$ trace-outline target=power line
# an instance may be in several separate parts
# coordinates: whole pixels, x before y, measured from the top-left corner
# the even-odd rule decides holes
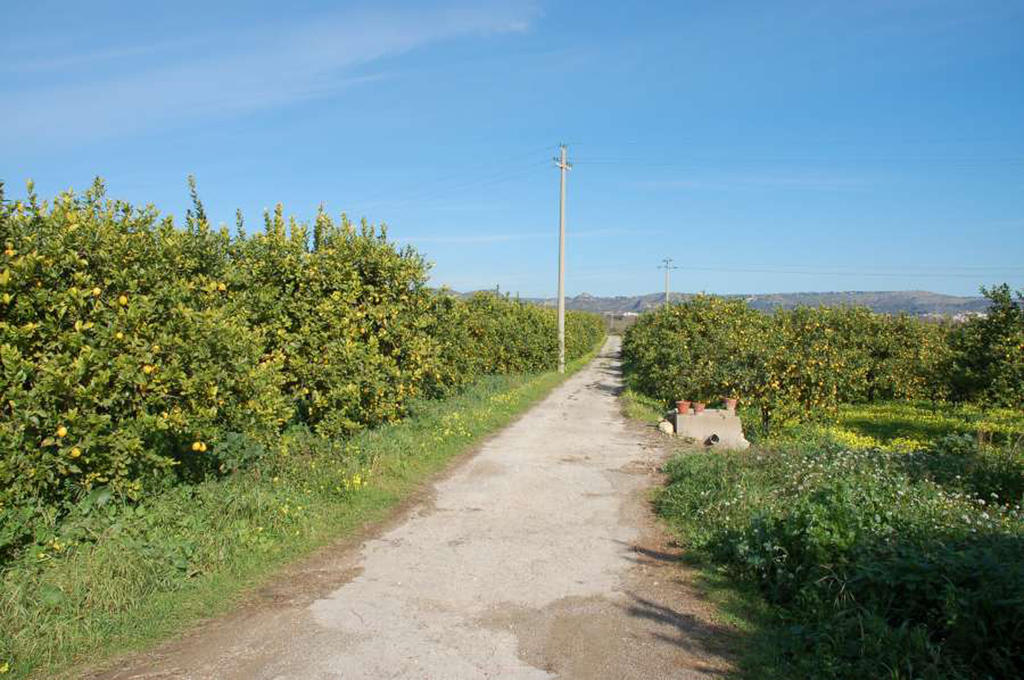
[[[1001,270],[987,271],[979,271],[975,273],[946,271],[925,272],[919,271],[904,271],[896,270],[888,271],[848,269],[840,270],[785,269],[766,267],[723,267],[687,266],[689,270],[719,273],[754,273],[792,275],[836,276],[849,276],[895,278],[903,277],[908,278],[966,278],[975,279],[1000,276],[1024,276],[1024,269],[1018,268],[1006,268]]]
[[[512,168],[507,168],[485,175],[457,183],[452,183],[433,189],[425,189],[394,198],[384,198],[373,201],[365,201],[360,204],[364,206],[399,205],[415,202],[425,202],[463,192],[467,190],[499,185],[534,173],[542,166],[547,164],[542,161],[536,161],[528,165]]]
[[[697,163],[712,161],[766,162],[930,162],[976,164],[1024,164],[1024,155],[992,157],[970,156],[909,155],[903,156],[824,156],[802,155],[742,155],[720,154],[689,154],[684,158],[665,160],[651,159],[647,157],[583,157],[576,160],[577,164],[592,165],[635,165],[647,167],[665,167],[688,166]]]
[[[406,203],[414,201],[427,200],[472,188],[491,185],[517,178],[547,163],[541,159],[542,154],[551,150],[553,145],[538,147],[503,158],[491,159],[487,164],[468,169],[464,168],[457,171],[428,180],[412,191],[402,194],[391,191],[381,192],[358,201],[363,206]],[[495,167],[502,168],[487,174],[481,174],[481,170]],[[535,159],[524,166],[522,161]]]

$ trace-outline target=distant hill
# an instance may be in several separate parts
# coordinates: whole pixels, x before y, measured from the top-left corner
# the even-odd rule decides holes
[[[979,296],[964,297],[940,294],[926,291],[846,291],[842,292],[816,292],[738,295],[728,296],[746,300],[752,308],[764,311],[801,306],[831,306],[854,305],[867,306],[875,312],[893,314],[903,313],[919,316],[952,316],[985,312],[988,308],[988,300]],[[663,302],[664,294],[660,293],[632,296],[598,297],[584,293],[566,300],[566,308],[571,309],[598,312],[640,312],[660,306]],[[547,306],[555,306],[556,302],[553,298],[531,300]],[[691,294],[674,293],[672,299],[676,301],[689,298]]]

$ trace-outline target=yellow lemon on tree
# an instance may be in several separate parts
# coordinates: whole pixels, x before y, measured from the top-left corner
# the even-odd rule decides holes
[[[121,295],[118,299],[118,303],[122,306],[126,306],[128,303],[128,299],[126,295]]]
[[[227,287],[224,283],[219,283],[217,287],[218,291],[222,292],[226,291]]]
[[[146,364],[148,365],[143,366],[143,372],[148,375],[153,373],[154,369],[154,366],[150,365]]]
[[[92,294],[95,298],[96,297],[100,296],[102,291],[99,287],[94,287],[92,290]]]
[[[118,331],[115,335],[115,338],[119,340],[123,339],[124,335],[123,332]]]
[[[199,452],[202,450],[202,446],[203,446],[202,442],[198,441],[194,441],[191,447],[192,451]]]
[[[81,454],[81,450],[77,447],[73,447],[70,452],[70,456],[73,458],[78,458]]]
[[[56,432],[57,437],[62,438],[66,436],[68,432],[67,428],[66,427],[62,425],[63,426],[59,426]]]
[[[200,442],[200,452],[206,452],[207,450],[207,446],[204,442]]]

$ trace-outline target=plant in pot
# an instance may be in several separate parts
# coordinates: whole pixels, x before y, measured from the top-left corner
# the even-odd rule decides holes
[[[676,403],[677,412],[681,414],[685,414],[689,413],[691,402],[688,400],[677,400]]]
[[[726,376],[721,383],[720,395],[725,395],[721,397],[725,409],[730,412],[735,412],[739,397],[739,381],[735,378],[731,376]]]

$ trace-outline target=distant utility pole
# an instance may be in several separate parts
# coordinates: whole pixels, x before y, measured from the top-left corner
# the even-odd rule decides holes
[[[659,269],[665,269],[665,294],[664,303],[667,305],[670,301],[670,272],[679,268],[673,264],[673,258],[666,258],[662,260],[663,264],[658,266]]]
[[[556,165],[560,170],[559,236],[557,308],[558,348],[558,373],[565,373],[565,309],[564,286],[565,250],[565,207],[566,173],[572,166],[567,160],[567,148],[563,143],[560,147],[560,156],[554,159]]]

